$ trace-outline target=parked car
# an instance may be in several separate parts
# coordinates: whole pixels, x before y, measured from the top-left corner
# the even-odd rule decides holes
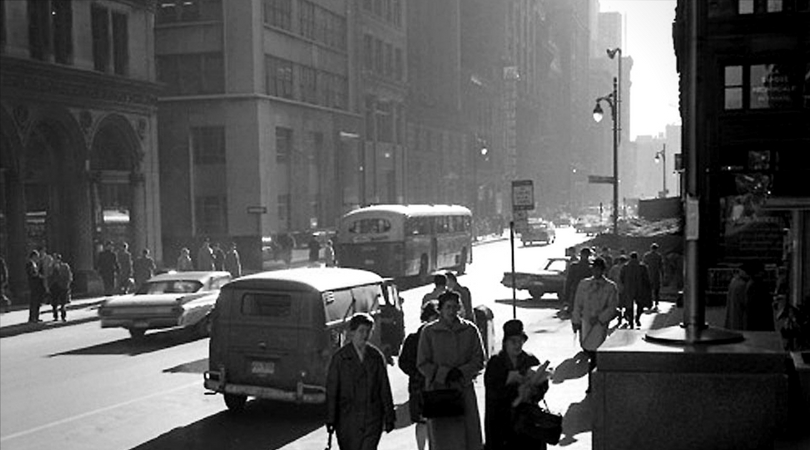
[[[549,222],[540,221],[538,222],[530,222],[525,230],[521,234],[521,241],[524,246],[531,245],[536,242],[540,242],[548,244],[553,243],[556,237],[556,232],[553,224]]]
[[[154,276],[141,285],[133,294],[109,297],[98,309],[102,328],[126,328],[134,339],[144,337],[146,330],[179,327],[191,328],[201,335],[208,335],[210,331],[211,312],[216,302],[220,288],[231,280],[231,274],[223,271],[199,271],[195,272],[170,272]]]
[[[528,290],[534,300],[540,300],[545,293],[556,293],[558,299],[562,299],[564,294],[566,273],[570,260],[568,257],[554,257],[549,258],[544,268],[537,273],[521,272],[516,272],[514,283],[516,289],[523,289]],[[505,272],[501,282],[505,286],[511,288],[513,284],[511,271]]]

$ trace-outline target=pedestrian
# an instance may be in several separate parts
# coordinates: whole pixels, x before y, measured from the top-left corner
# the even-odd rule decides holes
[[[525,351],[523,347],[528,338],[523,328],[523,323],[516,319],[512,319],[503,324],[503,338],[501,351],[490,358],[487,364],[484,379],[486,401],[485,406],[485,433],[487,450],[536,449],[546,449],[545,445],[540,446],[536,441],[528,442],[514,432],[515,402],[520,398],[519,388],[534,375],[531,368],[540,365],[539,359],[531,353]],[[532,397],[526,399],[526,403],[535,404],[542,399],[549,386],[546,369],[548,362],[541,370],[540,377],[545,376]]]
[[[154,259],[151,257],[149,248],[143,248],[141,254],[133,263],[133,270],[135,286],[136,290],[140,288],[141,285],[153,276],[156,269],[156,265]]]
[[[460,295],[462,308],[460,312],[461,317],[474,323],[475,323],[474,311],[472,306],[471,293],[467,287],[459,284],[455,273],[448,271],[445,274],[447,286],[447,290],[457,291]]]
[[[99,254],[97,260],[96,269],[99,273],[103,281],[105,296],[114,295],[117,284],[116,283],[116,278],[120,270],[120,266],[117,256],[113,251],[113,245],[112,241],[106,241],[102,250]]]
[[[629,260],[620,271],[620,280],[622,287],[622,295],[624,296],[625,318],[628,322],[630,328],[632,329],[634,322],[636,327],[640,327],[640,317],[644,309],[651,306],[651,300],[649,272],[645,265],[639,260],[637,251],[630,252]],[[637,310],[633,315],[634,306]]]
[[[415,332],[408,335],[403,343],[399,358],[399,367],[409,377],[408,384],[409,399],[408,403],[411,422],[415,424],[415,436],[418,450],[424,450],[428,436],[427,420],[422,414],[422,392],[424,391],[425,379],[417,367],[417,359],[419,338],[425,326],[439,318],[438,302],[434,299],[422,305],[420,319],[422,324]]]
[[[746,310],[746,290],[750,279],[751,263],[744,264],[735,271],[730,281],[727,289],[725,328],[732,330],[745,330],[747,325]]]
[[[44,300],[45,294],[45,289],[44,280],[39,266],[40,256],[38,250],[32,250],[26,263],[25,268],[28,281],[29,293],[29,312],[28,323],[37,323],[41,321],[39,318],[40,311],[40,307]]]
[[[663,256],[658,252],[659,247],[657,243],[652,243],[649,250],[643,255],[642,260],[647,267],[649,274],[651,294],[653,305],[653,309],[657,310],[658,308],[660,297],[660,291],[664,273],[664,261]]]
[[[127,242],[122,242],[117,253],[117,257],[120,268],[118,280],[119,282],[118,289],[120,293],[125,294],[132,289],[134,282],[132,279],[133,275],[133,263],[132,256],[129,250]]]
[[[609,247],[605,246],[603,246],[601,250],[601,254],[599,256],[603,258],[605,260],[606,268],[609,270],[614,264],[614,259],[611,255],[611,253]]]
[[[619,255],[616,259],[615,263],[608,271],[607,278],[614,282],[617,286],[618,300],[618,307],[619,311],[617,327],[623,327],[622,321],[625,317],[625,312],[628,307],[626,298],[620,278],[621,269],[625,266],[629,259],[626,255]],[[624,327],[632,328],[632,320],[628,320],[628,322]],[[630,316],[632,319],[632,312],[630,312]]]
[[[239,252],[238,254],[236,243],[232,242],[228,251],[225,256],[224,269],[230,273],[232,278],[237,278],[242,276],[242,269],[240,257]]]
[[[581,281],[577,287],[571,320],[573,332],[580,334],[580,345],[587,355],[589,359],[588,389],[585,393],[590,393],[591,379],[591,372],[596,366],[596,349],[606,340],[609,322],[617,315],[617,289],[615,284],[604,276],[606,266],[602,258],[598,257],[591,263],[592,276]]]
[[[764,279],[765,275],[764,266],[760,261],[753,261],[748,264],[747,271],[750,276],[746,286],[745,295],[745,329],[749,331],[774,331],[773,297],[772,293]]]
[[[219,242],[213,244],[212,252],[213,254],[214,269],[217,271],[221,271],[225,270],[225,261],[226,255],[221,247]]]
[[[43,302],[49,301],[51,280],[53,275],[54,258],[46,252],[46,248],[43,246],[39,246],[38,249],[40,257],[39,262],[39,269],[42,276],[45,288],[45,292]]]
[[[311,234],[308,244],[309,256],[309,261],[311,264],[319,262],[320,257],[320,250],[321,246],[315,234]]]
[[[190,256],[190,250],[185,247],[181,248],[179,256],[178,256],[176,265],[179,272],[192,271],[194,270],[192,262]]]
[[[422,305],[426,304],[429,300],[438,300],[439,296],[447,290],[447,277],[443,274],[435,274],[433,278],[434,288],[432,291],[424,295],[422,301]]]
[[[452,291],[442,292],[438,299],[440,319],[425,326],[420,337],[417,358],[417,367],[425,378],[425,390],[446,389],[455,389],[461,391],[464,406],[462,416],[428,418],[430,450],[459,449],[480,449],[483,443],[477,402],[473,381],[484,368],[484,350],[479,330],[473,323],[459,318],[460,300],[458,293]]]
[[[565,290],[564,295],[565,299],[562,306],[564,313],[570,314],[572,309],[577,287],[581,281],[591,275],[591,264],[590,257],[592,253],[590,249],[586,247],[580,250],[579,259],[568,266],[565,281]]]
[[[70,265],[62,259],[61,255],[57,253],[54,256],[54,264],[51,287],[50,286],[53,321],[57,321],[61,317],[62,322],[66,322],[66,305],[71,301],[71,288],[73,280],[73,274]]]
[[[213,252],[210,246],[210,240],[207,238],[205,238],[202,243],[197,253],[196,267],[198,271],[215,271],[214,261],[214,257]]]
[[[292,262],[292,252],[296,245],[295,240],[291,234],[286,232],[279,235],[278,239],[282,258],[286,266],[290,266]]]
[[[8,288],[8,280],[9,278],[7,265],[5,260],[0,254],[0,309],[4,312],[9,312],[11,305],[11,301],[7,294]]]
[[[395,427],[395,414],[393,400],[384,356],[380,350],[368,342],[373,330],[374,320],[368,313],[355,313],[349,321],[350,340],[333,354],[329,365],[326,385],[327,429],[329,433],[335,432],[340,450],[373,450],[377,448],[383,430],[390,433]]]
[[[326,267],[334,267],[336,264],[334,245],[333,244],[332,239],[328,239],[325,244],[324,249],[324,258]]]

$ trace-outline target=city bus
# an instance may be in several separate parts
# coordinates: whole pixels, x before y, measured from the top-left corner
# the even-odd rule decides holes
[[[472,214],[468,208],[457,205],[390,204],[369,206],[352,211],[344,215],[339,223],[335,250],[338,266],[368,270],[385,277],[398,278],[416,276],[425,281],[433,272],[444,269],[452,269],[463,275],[472,256]]]

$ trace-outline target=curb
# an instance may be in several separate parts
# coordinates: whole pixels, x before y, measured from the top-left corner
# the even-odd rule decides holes
[[[91,322],[99,320],[97,315],[71,320],[65,322],[57,321],[44,321],[37,323],[29,323],[25,322],[19,324],[0,327],[0,338],[10,337],[53,328],[58,328],[85,323]]]

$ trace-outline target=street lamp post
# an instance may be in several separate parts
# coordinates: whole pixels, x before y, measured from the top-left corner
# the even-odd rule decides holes
[[[606,96],[600,97],[596,99],[596,104],[593,113],[594,120],[598,123],[602,120],[604,114],[600,102],[603,101],[607,102],[610,107],[613,124],[613,177],[612,181],[613,187],[613,218],[612,231],[614,235],[618,235],[618,180],[618,122],[617,114],[618,96],[618,82],[617,77],[613,77],[613,91]]]
[[[618,71],[617,75],[618,79],[618,85],[616,99],[616,104],[617,126],[619,130],[622,130],[621,98],[622,98],[621,92],[622,86],[622,52],[621,48],[617,47],[612,49],[606,49],[607,56],[611,59],[617,59],[618,67]],[[619,143],[621,140],[619,136]],[[616,58],[617,54],[619,58]]]
[[[655,153],[655,162],[657,163],[662,162],[662,190],[660,196],[661,198],[665,198],[668,192],[666,185],[666,144],[663,144],[662,150]]]

